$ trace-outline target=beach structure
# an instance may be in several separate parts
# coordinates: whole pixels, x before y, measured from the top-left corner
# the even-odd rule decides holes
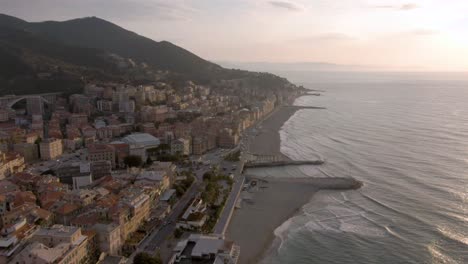
[[[174,249],[174,253],[169,263],[192,264],[200,263],[213,264],[237,264],[240,253],[240,247],[235,244],[231,241],[225,240],[221,237],[215,236],[196,234],[191,234],[188,238],[179,242]]]
[[[207,207],[206,205],[201,198],[195,198],[190,205],[184,213],[181,218],[177,223],[177,228],[194,229],[201,228],[205,223],[208,217],[207,216],[205,212],[206,212]]]

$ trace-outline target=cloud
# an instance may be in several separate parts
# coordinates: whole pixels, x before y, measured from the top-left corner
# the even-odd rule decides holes
[[[277,8],[285,9],[289,11],[302,11],[303,9],[303,8],[296,4],[291,2],[283,1],[269,1],[268,3],[273,6]]]
[[[419,5],[412,3],[405,3],[407,4],[397,5],[376,5],[371,7],[373,8],[382,9],[386,9],[398,11],[407,11],[416,9],[421,7]]]
[[[417,29],[412,31],[406,32],[408,35],[419,36],[427,36],[439,34],[439,32],[434,30],[428,29]]]
[[[358,40],[358,39],[352,36],[343,33],[333,32],[326,32],[319,34],[311,35],[299,38],[291,39],[287,40],[288,43],[305,44],[312,44],[321,43],[319,44],[328,43],[347,43]]]

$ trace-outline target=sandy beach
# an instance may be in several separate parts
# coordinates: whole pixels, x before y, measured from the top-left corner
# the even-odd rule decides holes
[[[292,182],[277,182],[269,180],[267,184],[259,182],[257,187],[249,191],[244,192],[240,195],[243,199],[241,204],[242,208],[236,210],[228,229],[227,234],[228,238],[235,241],[235,243],[241,246],[241,251],[239,263],[258,263],[262,258],[263,254],[270,246],[275,237],[274,230],[283,223],[296,214],[318,189],[318,188],[311,184],[296,183]]]
[[[274,238],[274,230],[288,219],[297,213],[305,203],[307,203],[318,188],[312,184],[305,184],[301,182],[276,181],[269,179],[267,183],[259,181],[257,186],[248,191],[242,191],[241,196],[242,200],[240,209],[236,209],[227,231],[227,237],[232,240],[237,244],[241,246],[241,251],[239,263],[256,263],[260,261],[264,253],[270,246]],[[276,110],[267,118],[257,126],[255,138],[249,142],[249,151],[254,154],[275,155],[282,155],[280,151],[280,138],[279,131],[283,125],[298,109],[294,108],[283,107]]]
[[[352,179],[338,178],[297,178],[293,179],[283,178],[265,178],[266,181],[259,180],[258,176],[248,177],[249,170],[246,170],[247,179],[257,181],[257,185],[253,188],[249,188],[241,193],[241,208],[236,209],[227,231],[227,238],[235,241],[241,248],[239,264],[259,263],[270,248],[274,248],[273,243],[275,237],[274,230],[301,210],[302,206],[308,202],[316,192],[322,189],[354,189],[360,187],[360,183]],[[287,159],[280,151],[281,142],[279,132],[283,124],[301,107],[283,107],[278,109],[256,127],[255,136],[249,143],[249,152],[254,154],[273,155],[283,155]]]
[[[257,125],[257,134],[254,139],[249,141],[249,152],[253,154],[268,155],[282,155],[280,151],[280,145],[281,143],[280,138],[279,131],[283,125],[299,108],[286,107],[282,107],[277,109],[267,118],[264,121]]]

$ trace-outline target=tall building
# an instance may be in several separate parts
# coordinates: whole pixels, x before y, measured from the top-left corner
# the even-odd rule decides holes
[[[62,140],[60,139],[56,139],[50,138],[52,139],[47,139],[40,143],[40,155],[42,160],[51,160],[55,159],[63,154],[63,147]]]

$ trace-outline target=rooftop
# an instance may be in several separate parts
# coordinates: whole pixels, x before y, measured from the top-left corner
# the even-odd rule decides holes
[[[133,133],[123,138],[122,141],[133,145],[156,145],[156,146],[160,144],[160,140],[157,138],[147,133]]]
[[[35,234],[35,236],[41,236],[68,237],[72,236],[75,232],[79,231],[79,227],[66,226],[60,225],[53,225],[52,227],[48,228],[42,228],[38,230]]]

